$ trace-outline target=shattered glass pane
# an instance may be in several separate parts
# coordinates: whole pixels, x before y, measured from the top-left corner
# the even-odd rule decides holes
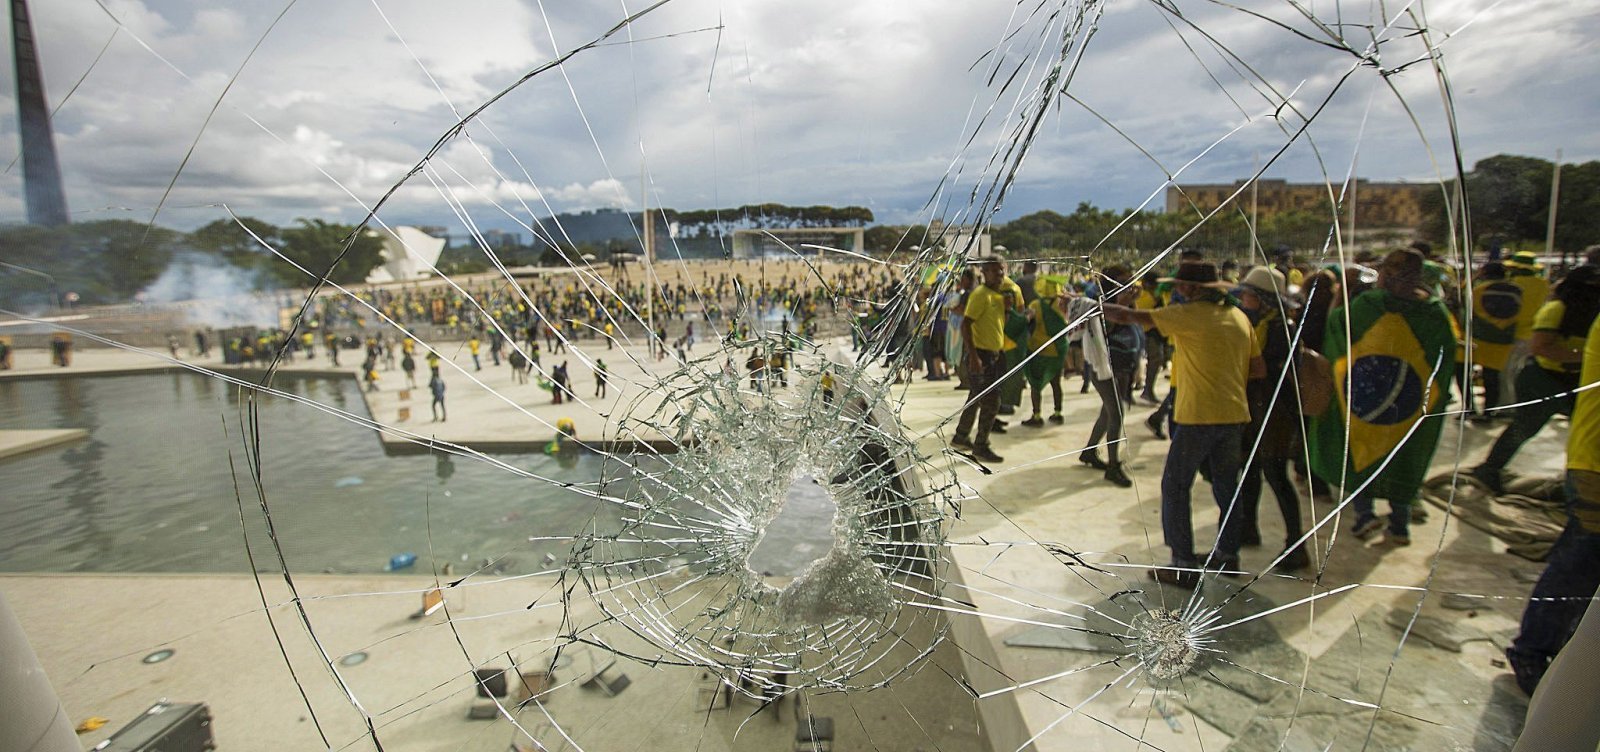
[[[757,749],[1510,749],[1527,705],[1497,663],[1527,599],[1539,548],[1563,523],[1550,503],[1508,509],[1458,472],[1491,441],[1451,404],[1408,546],[1379,552],[1351,536],[1356,488],[1314,489],[1305,471],[1292,478],[1305,533],[1293,537],[1268,506],[1239,570],[1207,554],[1193,590],[1151,580],[1168,563],[1161,508],[1164,443],[1148,438],[1129,399],[1125,435],[1084,446],[1100,401],[1065,390],[1063,426],[1010,425],[1000,463],[954,443],[965,396],[921,375],[923,343],[1013,205],[1069,205],[1039,186],[1112,185],[1139,207],[1008,258],[1116,294],[1108,269],[1164,277],[1186,248],[1229,253],[1245,267],[1272,263],[1251,205],[1280,167],[1321,187],[1303,207],[1315,242],[1296,250],[1313,267],[1352,267],[1356,248],[1389,243],[1356,222],[1373,164],[1399,163],[1450,206],[1465,156],[1450,66],[1498,54],[1476,24],[1527,22],[1497,5],[1038,2],[932,6],[739,8],[702,3],[444,6],[395,2],[253,9],[97,2],[34,4],[40,39],[65,63],[50,82],[64,146],[104,146],[99,180],[146,163],[128,154],[159,143],[162,170],[84,214],[200,226],[217,220],[280,288],[260,293],[185,253],[165,285],[207,291],[73,313],[0,303],[18,337],[70,333],[96,378],[42,378],[43,345],[29,376],[0,380],[0,429],[85,429],[79,444],[0,464],[8,495],[0,527],[22,531],[0,549],[5,591],[68,709],[96,744],[158,699],[210,702],[222,748]],[[758,214],[778,185],[807,185],[791,195],[885,207],[904,232],[875,254],[814,218],[792,227]],[[328,257],[306,257],[249,215],[286,206],[355,221]],[[245,328],[284,328],[303,358],[264,343],[256,364],[190,357],[155,334],[213,325],[223,348],[251,347]],[[931,109],[891,107],[849,86],[861,70],[895,81],[931,64],[943,72]],[[562,212],[616,206],[641,251],[607,269],[578,250],[584,227],[618,211]],[[480,272],[449,270],[417,218],[451,223]],[[427,281],[375,284],[340,274],[382,239],[389,266]],[[109,93],[122,89],[177,109],[157,130],[129,121]],[[1471,272],[1468,218],[1454,211],[1439,259]],[[1563,436],[1525,446],[1519,470],[1555,475]],[[1123,489],[1080,467],[1115,445],[1133,482]],[[1199,550],[1218,541],[1208,481],[1194,488]],[[1063,348],[1104,315],[1088,303],[1041,345]],[[662,207],[738,205],[759,215],[689,220]],[[899,154],[906,131],[945,128],[938,150]],[[829,111],[822,141],[793,126],[800,107]],[[506,232],[542,242],[543,258],[509,260]],[[1273,374],[1272,401],[1299,404],[1296,373]],[[382,338],[390,362],[359,365],[368,338]],[[194,40],[228,50],[226,68],[186,48]],[[75,611],[127,629],[91,634]],[[372,127],[339,130],[310,106]],[[1224,223],[1244,222],[1245,244],[1229,246]],[[832,92],[801,87],[826,71]],[[862,153],[850,166],[817,154]],[[1302,546],[1310,566],[1285,566]]]

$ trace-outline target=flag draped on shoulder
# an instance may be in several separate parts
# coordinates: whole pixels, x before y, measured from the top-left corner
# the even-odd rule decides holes
[[[1478,284],[1473,291],[1472,330],[1474,364],[1497,370],[1504,370],[1516,340],[1516,333],[1523,303],[1522,288],[1507,280],[1494,280]]]
[[[1053,304],[1053,297],[1049,299],[1041,297],[1028,304],[1028,309],[1032,314],[1029,335],[1027,339],[1029,354],[1025,367],[1025,375],[1032,388],[1038,389],[1055,380],[1061,372],[1065,362],[1068,345],[1066,337],[1056,337],[1067,327],[1067,322]]]
[[[1423,482],[1438,443],[1443,421],[1437,413],[1445,405],[1455,365],[1455,336],[1449,313],[1439,300],[1405,300],[1375,289],[1353,299],[1346,310],[1336,310],[1329,316],[1324,352],[1332,364],[1335,396],[1323,414],[1315,419],[1311,436],[1313,467],[1331,484],[1344,483],[1348,493],[1378,474],[1369,489],[1373,496],[1408,502]]]

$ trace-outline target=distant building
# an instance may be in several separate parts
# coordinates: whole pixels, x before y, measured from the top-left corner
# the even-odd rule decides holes
[[[445,246],[445,239],[427,234],[415,227],[395,226],[375,231],[383,240],[383,263],[374,269],[366,279],[366,283],[378,283],[424,279],[431,274]]]
[[[1424,217],[1422,200],[1425,194],[1438,186],[1398,182],[1375,182],[1357,179],[1354,191],[1356,225],[1364,229],[1391,228],[1416,230],[1421,227]],[[1254,192],[1255,209],[1261,218],[1288,211],[1304,211],[1331,214],[1332,200],[1347,192],[1341,184],[1330,185],[1319,183],[1294,184],[1283,180],[1257,180]],[[1226,204],[1246,212],[1251,210],[1252,191],[1246,180],[1229,184],[1214,184],[1169,186],[1166,196],[1166,212],[1171,213],[1198,212],[1207,213]],[[1340,218],[1348,217],[1348,207],[1340,211]]]
[[[820,257],[825,251],[821,248],[835,248],[849,251],[859,256],[865,253],[865,229],[857,227],[830,227],[826,228],[797,228],[735,229],[732,238],[732,254],[734,258],[773,258],[792,257],[796,255],[816,255]]]
[[[561,214],[536,220],[533,225],[534,231],[530,245],[540,251],[557,246],[568,249],[581,245],[587,245],[597,249],[638,254],[643,253],[641,213],[601,207],[601,209]],[[653,224],[655,249],[658,257],[675,257],[683,254],[672,236],[672,227],[657,217]]]
[[[968,258],[981,258],[994,252],[991,235],[986,231],[980,231],[975,225],[949,225],[940,220],[933,220],[928,226],[927,245],[940,248],[944,252],[959,250]],[[1007,249],[1015,253],[1023,249]]]
[[[522,237],[520,233],[495,229],[489,229],[481,232],[484,241],[490,249],[499,250],[511,248],[518,248],[522,246]]]

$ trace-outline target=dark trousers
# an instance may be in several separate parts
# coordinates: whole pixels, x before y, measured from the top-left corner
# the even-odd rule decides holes
[[[1543,670],[1569,640],[1579,621],[1584,615],[1600,583],[1600,534],[1588,532],[1580,525],[1576,517],[1569,514],[1567,525],[1549,553],[1546,568],[1534,588],[1522,618],[1520,631],[1507,653],[1522,667],[1531,667],[1538,676]],[[1567,487],[1569,503],[1577,503],[1577,491],[1569,476]]]
[[[1481,369],[1484,388],[1483,411],[1489,411],[1497,407],[1500,401],[1501,379],[1501,370],[1486,368]]]
[[[978,370],[968,373],[969,393],[956,429],[956,436],[966,437],[973,428],[974,418],[978,422],[973,442],[976,447],[988,447],[989,435],[1000,404],[1000,381],[1005,372],[1006,361],[1003,352],[977,349],[975,353],[979,363]]]
[[[1097,380],[1093,382],[1102,402],[1101,409],[1091,432],[1089,446],[1091,450],[1104,439],[1108,443],[1107,450],[1110,463],[1114,465],[1119,463],[1120,440],[1124,437],[1124,423],[1125,399],[1132,386],[1133,369],[1129,368],[1123,371],[1114,371],[1110,378]]]
[[[1145,342],[1146,364],[1143,394],[1149,397],[1153,398],[1157,378],[1170,357],[1170,349],[1168,343],[1164,338],[1147,335]]]
[[[1172,553],[1172,565],[1191,567],[1201,562],[1194,553],[1194,537],[1191,518],[1191,491],[1195,476],[1204,465],[1209,471],[1214,499],[1220,512],[1219,534],[1215,548],[1220,559],[1230,563],[1238,561],[1241,542],[1241,513],[1230,513],[1237,489],[1241,460],[1241,443],[1247,424],[1191,425],[1175,423],[1171,433],[1171,443],[1162,478],[1162,523],[1165,541]]]
[[[1504,469],[1523,444],[1539,432],[1552,416],[1558,413],[1570,415],[1574,406],[1574,398],[1572,394],[1552,399],[1553,395],[1569,392],[1577,386],[1577,375],[1556,374],[1536,364],[1530,364],[1517,375],[1516,392],[1519,402],[1537,400],[1532,403],[1516,408],[1512,421],[1497,439],[1483,465],[1496,470]]]
[[[1264,480],[1273,492],[1284,520],[1286,531],[1286,546],[1298,540],[1304,533],[1301,520],[1298,494],[1289,476],[1289,457],[1266,457],[1259,448],[1255,457],[1249,460],[1240,482],[1239,501],[1242,535],[1259,539],[1258,509]],[[1252,435],[1247,437],[1247,441],[1254,439]]]

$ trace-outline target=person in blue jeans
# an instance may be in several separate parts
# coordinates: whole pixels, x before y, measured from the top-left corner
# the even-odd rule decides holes
[[[1589,388],[1578,393],[1568,436],[1566,488],[1568,522],[1549,554],[1546,569],[1535,586],[1522,618],[1520,633],[1505,652],[1519,686],[1531,695],[1553,660],[1566,645],[1600,587],[1600,389]],[[1600,382],[1600,318],[1590,324],[1583,352],[1579,384],[1588,385]]]
[[[1172,283],[1185,302],[1148,311],[1110,304],[1103,306],[1107,321],[1155,328],[1175,343],[1174,379],[1177,383],[1171,444],[1162,476],[1162,523],[1165,541],[1171,552],[1171,566],[1150,570],[1150,576],[1160,583],[1192,588],[1199,584],[1199,567],[1239,574],[1242,516],[1235,508],[1241,466],[1243,435],[1251,419],[1247,396],[1247,382],[1251,375],[1264,375],[1265,369],[1248,318],[1224,293],[1232,284],[1222,281],[1215,265],[1201,260],[1181,263]],[[1219,531],[1213,549],[1202,558],[1195,553],[1191,514],[1191,487],[1202,466],[1209,471],[1213,495],[1219,509]]]

